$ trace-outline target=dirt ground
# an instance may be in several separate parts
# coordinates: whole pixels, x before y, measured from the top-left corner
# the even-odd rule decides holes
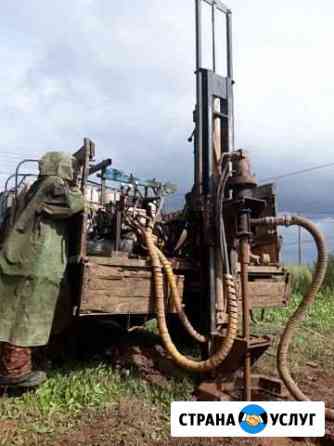
[[[228,446],[232,445],[241,446],[305,446],[310,445],[327,446],[334,445],[334,438],[328,434],[324,439],[288,439],[274,438],[240,439],[168,439],[157,442],[154,438],[157,433],[159,425],[159,415],[148,407],[141,401],[135,400],[123,400],[115,410],[106,412],[93,420],[88,418],[82,420],[82,424],[78,430],[67,433],[57,439],[55,445],[64,446],[99,445],[99,446],[116,445],[122,446],[133,445],[140,446],[144,445],[179,446]]]
[[[228,446],[232,445],[241,446],[309,446],[313,445],[322,446],[334,445],[334,423],[327,423],[326,437],[322,439],[272,439],[268,438],[248,439],[168,439],[158,442],[154,439],[159,434],[161,429],[160,422],[162,415],[157,409],[149,406],[141,400],[129,399],[120,401],[118,407],[90,418],[83,418],[79,428],[75,431],[67,433],[57,439],[57,445],[66,446],[95,445],[115,445],[126,446],[130,445],[193,446]],[[150,383],[163,387],[169,384],[167,378],[170,374],[184,373],[176,368],[171,360],[166,357],[161,346],[150,342],[143,347],[128,345],[118,346],[109,352],[114,361],[114,366],[125,370],[129,367],[135,367],[141,377]],[[325,401],[328,406],[332,407],[334,399],[334,376],[327,373],[317,368],[316,364],[310,363],[300,373],[301,378],[299,382],[303,390],[311,399]]]
[[[327,423],[327,437],[320,439],[278,439],[261,438],[253,439],[170,439],[167,432],[169,423],[168,415],[159,406],[151,404],[147,401],[129,396],[100,410],[90,409],[85,410],[79,421],[71,431],[56,432],[50,436],[36,435],[33,442],[21,444],[35,444],[39,446],[81,446],[85,445],[92,446],[202,446],[329,446],[334,446],[334,424]],[[184,377],[184,372],[176,367],[166,355],[155,335],[143,334],[142,342],[138,343],[138,337],[134,333],[135,342],[129,342],[119,343],[106,349],[101,338],[98,343],[89,336],[95,351],[96,345],[100,345],[105,355],[109,357],[114,368],[120,370],[126,374],[129,369],[135,369],[140,378],[155,386],[166,388],[169,384],[168,378],[170,375]],[[298,382],[303,390],[313,400],[324,400],[328,406],[333,407],[334,397],[334,375],[331,370],[323,371],[315,363],[310,363],[298,371],[300,377]],[[0,439],[5,438],[6,434],[15,428],[15,421],[8,421],[0,422]],[[89,356],[93,353],[86,344],[85,349],[79,348]]]

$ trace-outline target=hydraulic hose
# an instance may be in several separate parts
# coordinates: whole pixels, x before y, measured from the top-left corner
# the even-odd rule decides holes
[[[158,247],[154,246],[167,277],[171,292],[173,301],[179,318],[184,327],[189,334],[191,336],[199,342],[203,343],[207,342],[207,337],[201,334],[193,327],[186,314],[183,308],[182,302],[177,285],[171,264]]]
[[[292,377],[289,369],[288,360],[288,355],[289,347],[295,331],[299,323],[304,320],[306,312],[309,306],[312,305],[323,282],[328,264],[328,253],[325,241],[323,235],[319,230],[312,222],[305,218],[297,216],[284,216],[279,218],[271,217],[263,218],[251,220],[251,223],[257,225],[280,226],[290,226],[294,225],[301,226],[311,234],[317,246],[318,256],[312,282],[306,294],[297,309],[289,319],[281,337],[278,348],[277,363],[278,370],[281,378],[294,398],[301,401],[308,401],[307,397],[298,386]],[[326,418],[330,420],[334,420],[334,410],[326,407]]]
[[[223,202],[225,194],[226,185],[230,175],[229,169],[229,165],[225,164],[222,170],[219,180],[216,197],[216,221],[218,240],[218,244],[220,251],[221,257],[224,264],[225,272],[226,274],[230,274],[230,265],[228,256],[226,236],[225,226],[223,216]],[[225,155],[224,162],[228,161],[228,157]]]
[[[206,360],[200,361],[193,360],[185,356],[179,352],[173,342],[169,333],[166,320],[163,283],[163,275],[159,256],[153,240],[151,228],[145,231],[145,241],[151,260],[153,271],[157,319],[159,332],[165,347],[167,351],[178,365],[191,371],[203,373],[214,369],[222,363],[229,353],[233,345],[238,329],[238,306],[236,292],[232,276],[226,276],[226,284],[228,303],[228,312],[229,316],[226,337],[223,338],[218,348],[214,354]]]
[[[192,325],[187,316],[183,308],[181,297],[180,297],[174,273],[171,264],[159,248],[154,244],[154,247],[164,270],[170,287],[172,298],[174,304],[179,318],[181,322],[188,334],[196,340],[201,343],[207,342],[207,338],[199,333]],[[141,226],[136,223],[137,222],[132,221],[133,226],[136,228],[145,240],[145,232]],[[150,235],[153,241],[152,234],[152,230]],[[154,224],[152,222],[152,227]]]

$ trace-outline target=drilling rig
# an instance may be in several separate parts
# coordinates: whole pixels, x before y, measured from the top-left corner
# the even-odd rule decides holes
[[[162,342],[170,357],[181,367],[198,373],[201,378],[198,394],[205,399],[235,399],[284,398],[283,382],[295,399],[307,399],[292,378],[288,365],[288,349],[298,322],[303,319],[307,306],[313,302],[324,277],[328,256],[323,236],[311,222],[299,216],[277,216],[274,184],[258,185],[246,151],[235,148],[234,131],[232,45],[232,15],[230,10],[218,0],[196,0],[196,105],[194,113],[195,129],[191,138],[194,142],[194,186],[186,196],[184,209],[168,214],[163,211],[164,198],[175,191],[174,186],[154,179],[142,179],[114,168],[110,158],[96,163],[95,143],[86,137],[82,147],[73,154],[77,162],[78,183],[87,200],[87,210],[72,223],[69,270],[71,281],[73,313],[78,318],[86,316],[108,319],[127,329],[155,318]],[[289,274],[280,263],[281,240],[277,228],[281,225],[300,225],[311,234],[318,249],[318,258],[311,288],[287,324],[279,343],[277,363],[281,380],[252,373],[254,364],[273,342],[269,336],[254,336],[251,332],[251,319],[253,310],[287,306],[290,294]],[[1,196],[3,229],[11,218],[26,186],[27,175],[21,167],[35,160],[23,160],[9,179]],[[203,68],[203,40],[202,15],[204,2],[211,8],[212,69]],[[217,14],[222,14],[225,20],[226,42],[226,76],[221,76],[216,69]],[[201,347],[201,358],[197,360],[180,353],[177,334],[185,335]],[[333,419],[333,411],[327,408],[327,417]]]

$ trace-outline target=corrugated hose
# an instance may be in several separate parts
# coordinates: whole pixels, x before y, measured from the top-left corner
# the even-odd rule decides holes
[[[184,310],[181,298],[179,292],[175,277],[171,264],[165,256],[158,247],[155,247],[160,261],[165,272],[167,277],[173,301],[179,318],[182,324],[190,336],[191,336],[196,340],[201,343],[207,342],[207,337],[199,333],[193,326],[189,320]]]
[[[198,361],[189,358],[178,351],[170,336],[166,320],[164,294],[162,263],[163,262],[167,277],[175,304],[180,308],[180,304],[183,313],[182,306],[177,290],[174,274],[170,265],[168,266],[155,245],[151,227],[144,232],[145,241],[151,260],[154,283],[156,312],[157,316],[158,329],[164,345],[167,351],[178,365],[191,371],[203,373],[213,370],[221,364],[230,352],[237,334],[238,326],[238,306],[237,297],[234,280],[232,276],[227,274],[224,276],[226,285],[228,308],[228,320],[226,336],[221,338],[220,344],[215,352],[206,360]],[[202,335],[196,332],[191,333],[197,338],[202,339]]]
[[[318,255],[315,270],[313,276],[312,282],[307,292],[296,310],[292,315],[288,321],[279,342],[277,361],[277,365],[280,376],[291,394],[296,399],[302,401],[310,400],[298,386],[292,377],[289,369],[288,358],[288,352],[294,333],[300,322],[304,320],[306,312],[309,306],[313,304],[317,294],[323,282],[326,273],[328,262],[328,252],[323,234],[319,230],[312,222],[305,218],[298,216],[284,216],[282,217],[269,217],[251,220],[251,223],[255,225],[280,226],[292,226],[294,225],[302,227],[311,234],[317,247]],[[326,407],[326,418],[330,420],[334,420],[334,410]]]

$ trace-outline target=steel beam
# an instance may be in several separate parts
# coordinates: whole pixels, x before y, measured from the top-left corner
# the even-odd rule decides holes
[[[230,9],[219,0],[201,0],[203,1],[210,5],[215,7],[220,11],[226,14],[228,14],[232,11]]]

